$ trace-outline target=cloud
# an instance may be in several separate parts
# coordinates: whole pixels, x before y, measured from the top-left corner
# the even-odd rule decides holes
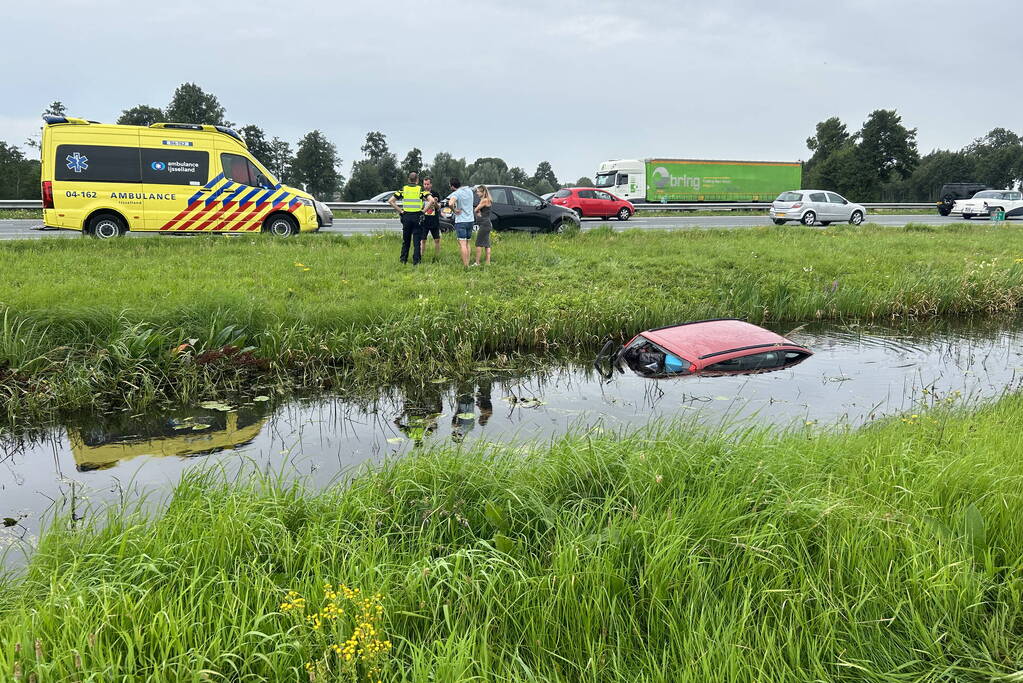
[[[750,0],[621,2],[609,0],[458,1],[426,6],[409,0],[381,3],[322,3],[311,0],[250,0],[243,10],[190,0],[143,4],[127,0],[51,0],[43,5],[17,0],[5,10],[5,46],[0,58],[6,92],[0,107],[0,140],[19,143],[39,126],[37,115],[51,100],[62,99],[74,114],[111,122],[123,109],[142,103],[165,106],[177,84],[192,80],[219,97],[232,121],[255,124],[293,142],[313,128],[325,132],[348,164],[357,159],[366,131],[382,130],[399,156],[415,145],[429,158],[440,150],[467,157],[500,156],[531,171],[540,160],[549,160],[561,178],[591,175],[601,160],[618,157],[668,156],[797,160],[808,155],[804,142],[818,121],[836,114],[854,131],[877,108],[897,108],[907,126],[919,128],[920,149],[961,146],[997,125],[1019,128],[1014,114],[1023,98],[1013,87],[1003,88],[999,107],[950,101],[955,87],[1019,63],[1020,49],[1008,34],[1001,40],[961,36],[949,19],[1018,15],[1015,3],[980,0],[967,10],[953,0],[850,0],[839,5],[807,0],[767,3]]]

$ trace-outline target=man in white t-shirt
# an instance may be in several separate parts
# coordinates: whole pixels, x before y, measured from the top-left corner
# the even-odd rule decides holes
[[[450,185],[452,192],[448,199],[448,204],[454,211],[454,226],[462,260],[465,267],[469,266],[470,255],[469,250],[469,244],[474,222],[474,193],[470,187],[463,187],[458,178],[450,178]]]

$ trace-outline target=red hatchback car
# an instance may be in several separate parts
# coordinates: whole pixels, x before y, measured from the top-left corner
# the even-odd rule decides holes
[[[619,198],[603,190],[591,188],[563,188],[554,194],[550,203],[572,209],[580,217],[596,217],[607,219],[614,217],[622,221],[628,220],[635,212],[634,206],[629,202]]]
[[[597,369],[607,376],[602,360],[607,359],[611,361],[610,369],[622,362],[638,374],[655,377],[696,374],[747,374],[765,372],[791,367],[813,354],[810,350],[777,334],[741,320],[731,319],[718,319],[695,322],[648,330],[637,335],[612,357],[608,358],[606,345],[596,361]]]

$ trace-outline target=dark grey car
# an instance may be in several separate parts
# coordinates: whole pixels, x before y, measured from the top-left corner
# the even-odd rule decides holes
[[[518,187],[498,185],[487,185],[493,200],[491,215],[492,226],[496,230],[513,230],[531,232],[561,232],[564,228],[579,224],[579,219],[573,210],[551,204],[532,192]],[[444,207],[441,212],[441,230],[449,231],[453,229],[453,219],[450,209]],[[478,204],[478,196],[474,201]]]

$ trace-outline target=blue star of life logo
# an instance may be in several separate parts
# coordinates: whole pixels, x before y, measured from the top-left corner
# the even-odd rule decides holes
[[[80,173],[88,169],[88,157],[82,155],[78,152],[66,156],[67,164],[67,168],[77,173]]]

